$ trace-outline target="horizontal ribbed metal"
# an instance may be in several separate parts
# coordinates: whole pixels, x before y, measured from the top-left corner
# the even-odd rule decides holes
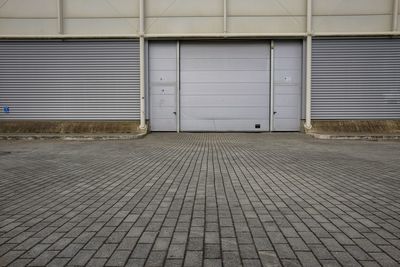
[[[135,40],[113,40],[91,41],[86,40],[66,41],[42,40],[38,41],[0,41],[0,105],[2,109],[0,115],[0,120],[28,119],[49,120],[122,120],[139,119],[140,106],[139,95],[139,43]],[[10,113],[6,114],[2,111],[5,106],[10,107]]]
[[[400,118],[400,39],[317,39],[313,41],[312,66],[312,119],[395,119]]]

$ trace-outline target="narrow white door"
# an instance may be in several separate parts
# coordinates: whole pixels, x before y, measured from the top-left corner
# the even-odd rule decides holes
[[[273,102],[273,112],[272,131],[300,131],[301,101],[302,69],[302,43],[299,41],[275,41],[274,52],[274,63]]]
[[[169,42],[149,42],[149,79],[150,101],[150,126],[152,131],[176,131],[177,109],[176,97],[177,81],[176,76],[177,66],[176,61],[177,53],[176,42],[173,41]]]

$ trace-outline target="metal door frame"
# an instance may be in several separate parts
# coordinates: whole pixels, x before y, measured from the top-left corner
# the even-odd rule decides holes
[[[180,131],[180,107],[180,42],[181,41],[177,40],[176,55],[176,132],[179,133]]]
[[[270,79],[269,92],[270,96],[269,107],[269,132],[272,132],[274,129],[274,44],[274,40],[270,40],[270,59],[269,57],[270,63]]]

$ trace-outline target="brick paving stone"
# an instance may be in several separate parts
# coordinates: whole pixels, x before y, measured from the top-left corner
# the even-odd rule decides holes
[[[162,266],[164,265],[164,261],[166,257],[167,253],[166,251],[152,251],[149,256],[147,260],[145,265],[148,266]]]
[[[28,265],[30,261],[33,261],[30,259],[18,259],[14,261],[10,264],[7,266],[16,267],[21,267],[26,266]],[[62,265],[57,265],[60,266],[64,266]]]
[[[295,251],[309,251],[310,249],[304,242],[301,238],[289,238],[287,239],[290,245],[293,249]]]
[[[242,264],[240,256],[238,252],[223,252],[223,258],[222,256],[223,261],[223,265],[226,266],[242,266]]]
[[[279,258],[284,259],[296,259],[296,257],[293,251],[289,245],[287,244],[276,244],[275,246],[275,250],[277,253],[279,257]]]
[[[222,237],[221,242],[222,251],[238,251],[238,247],[237,240],[234,238],[223,238]]]
[[[316,140],[300,134],[174,133],[154,133],[141,140],[76,142],[49,140],[45,141],[0,141],[0,148],[11,153],[0,155],[0,191],[0,217],[0,265],[20,266],[37,265],[62,266],[66,265],[109,266],[184,266],[261,266],[400,266],[400,181],[400,142],[332,141]]]
[[[380,264],[374,261],[360,261],[360,264],[365,267],[377,267],[381,266]]]
[[[100,248],[104,243],[107,238],[103,237],[92,237],[84,247],[84,249],[92,250],[96,250]]]
[[[108,259],[106,258],[92,258],[87,264],[86,266],[91,267],[104,266]]]
[[[21,258],[29,258],[33,259],[37,257],[43,252],[50,247],[49,246],[48,244],[38,244],[33,247],[21,256]]]
[[[206,267],[222,267],[222,260],[220,259],[204,259],[204,261],[203,266]]]
[[[169,249],[167,257],[169,259],[182,258],[182,259],[184,258],[185,250],[185,245],[175,244],[171,244],[169,248]]]
[[[307,231],[301,231],[303,232],[299,232],[299,234],[306,244],[320,244],[321,242],[316,236],[313,232]]]
[[[378,252],[382,251],[375,245],[367,239],[353,239],[353,240],[360,248],[364,250],[368,253],[373,252]]]
[[[273,250],[273,247],[271,243],[268,238],[254,238],[254,243],[258,251],[259,250]]]
[[[96,253],[94,256],[94,257],[99,258],[108,258],[112,255],[114,251],[117,247],[119,245],[115,244],[103,244],[100,248]]]
[[[303,252],[299,251],[301,252],[296,252],[296,254],[300,261],[303,266],[310,266],[308,267],[316,266],[320,266],[320,264],[313,254],[310,252]]]
[[[127,263],[126,262],[126,266],[133,267],[141,267],[145,266],[145,263],[146,259],[129,259]]]
[[[2,256],[1,255],[0,261],[1,265],[5,266],[11,263],[19,257],[23,252],[24,251],[9,251],[9,252]]]
[[[298,260],[288,259],[283,259],[281,260],[282,262],[282,266],[287,267],[300,267],[302,266],[300,262]]]
[[[353,257],[357,260],[360,261],[369,261],[373,259],[363,250],[360,247],[356,246],[345,246],[345,248],[351,255]]]
[[[321,240],[322,242],[329,251],[344,251],[344,247],[339,244],[336,239],[332,238],[321,238]]]
[[[205,244],[204,251],[204,257],[208,259],[222,258],[221,251],[220,246],[217,244]]]
[[[106,266],[124,266],[129,257],[131,253],[130,251],[120,250],[116,250],[109,259],[106,264]]]
[[[383,253],[370,253],[369,255],[373,258],[380,264],[384,266],[398,266],[399,263],[397,262],[389,256],[387,254]]]
[[[59,252],[60,251],[45,251],[36,258],[31,262],[27,265],[32,266],[44,266],[48,264]]]
[[[72,259],[68,264],[74,266],[82,266],[86,265],[86,264],[94,254],[96,252],[93,250],[80,250]]]
[[[264,267],[265,266],[281,266],[280,261],[277,254],[273,251],[259,251],[260,259]]]
[[[53,258],[49,264],[47,264],[47,267],[53,267],[66,266],[71,259],[69,258],[59,258],[55,257],[57,258]]]
[[[320,262],[323,267],[341,267],[342,265],[338,262],[335,260],[321,260]]]
[[[202,261],[203,253],[202,251],[187,251],[184,262],[184,266],[192,267],[201,267],[203,264],[203,259]]]
[[[333,255],[339,263],[340,263],[344,266],[362,266],[347,252],[332,252]]]
[[[384,245],[383,246],[379,246],[383,251],[394,259],[398,262],[400,263],[400,250],[392,246],[388,246]]]
[[[255,259],[244,259],[243,262],[243,266],[246,267],[262,267],[262,265],[260,261],[261,260]]]
[[[179,267],[183,266],[183,259],[167,259],[164,266],[167,267]]]

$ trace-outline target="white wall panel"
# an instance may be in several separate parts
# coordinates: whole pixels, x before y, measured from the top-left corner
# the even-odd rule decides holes
[[[358,15],[381,14],[392,14],[393,0],[313,0],[313,15]]]
[[[398,17],[398,22],[397,31],[400,31],[400,15]],[[398,12],[400,13],[400,11]]]
[[[387,31],[391,31],[392,15],[365,15],[361,16],[313,16],[313,30],[316,32],[372,32]]]
[[[57,16],[57,1],[53,0],[9,0],[4,4],[0,10],[0,17],[5,18],[27,18],[25,17],[34,18],[51,18]],[[4,3],[4,1],[1,1],[0,4]]]
[[[19,35],[17,34],[26,35],[37,35],[56,34],[58,30],[57,25],[57,19],[0,19],[0,34],[8,35]]]
[[[139,17],[139,0],[64,0],[64,17],[77,17],[81,18],[100,17],[106,18],[107,17]]]
[[[68,34],[133,34],[137,33],[138,29],[139,22],[137,18],[114,18],[116,19],[108,18],[97,18],[95,19],[65,19],[64,24],[64,32]]]
[[[228,14],[232,16],[250,16],[248,15],[257,16],[271,15],[294,16],[300,16],[306,14],[306,0],[245,0],[228,0]]]
[[[147,18],[145,24],[145,29],[146,33],[209,33],[220,33],[223,29],[223,22],[221,18],[213,17],[171,17],[169,18]]]
[[[218,16],[223,16],[223,0],[158,0],[146,0],[145,5],[146,17],[170,17],[189,16],[196,17],[203,16],[207,17]]]
[[[232,33],[291,33],[304,32],[306,25],[306,21],[304,17],[281,17],[228,17],[228,31]]]

